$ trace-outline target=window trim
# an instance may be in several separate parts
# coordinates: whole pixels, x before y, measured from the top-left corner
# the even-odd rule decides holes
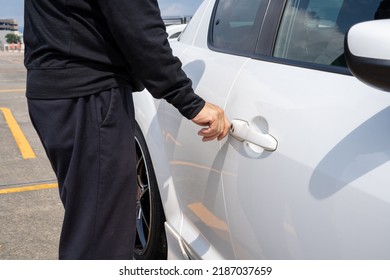
[[[263,23],[256,48],[255,54],[272,55],[276,41],[277,35],[279,31],[279,27],[280,25],[287,0],[270,0],[269,6],[265,14],[263,19]]]
[[[348,67],[344,67],[331,65],[320,64],[311,62],[307,62],[282,58],[275,57],[271,55],[258,54],[254,54],[251,58],[257,60],[273,63],[281,64],[294,67],[306,68],[307,69],[322,71],[327,72],[341,74],[345,75],[352,76],[352,74]]]

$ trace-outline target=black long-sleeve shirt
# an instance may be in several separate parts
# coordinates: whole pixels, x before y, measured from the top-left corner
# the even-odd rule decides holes
[[[161,18],[157,0],[25,0],[25,18],[24,41],[26,45],[25,52],[25,65],[27,69],[27,85],[26,94],[28,98],[37,99],[52,99],[77,97],[94,94],[113,87],[128,86],[134,91],[142,90],[144,85],[155,98],[163,98],[173,105],[186,117],[191,119],[203,108],[205,101],[193,92],[191,81],[182,70],[180,60],[173,55],[168,42],[164,23]]]

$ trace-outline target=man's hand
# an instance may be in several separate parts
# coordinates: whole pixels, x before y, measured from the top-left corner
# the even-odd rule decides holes
[[[203,141],[210,141],[216,138],[221,141],[228,133],[231,125],[229,121],[225,116],[223,109],[217,106],[207,102],[204,107],[192,120],[196,124],[202,126],[208,126],[202,129],[197,133],[201,136],[203,136]]]

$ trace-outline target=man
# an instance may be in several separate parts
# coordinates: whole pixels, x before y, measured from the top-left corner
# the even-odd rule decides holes
[[[24,40],[26,45],[25,56],[25,65],[27,69],[27,96],[30,116],[58,179],[60,196],[65,208],[64,220],[60,240],[59,259],[132,259],[135,234],[135,212],[136,190],[134,129],[135,123],[131,92],[142,90],[144,85],[155,98],[164,98],[179,110],[182,115],[199,125],[207,126],[199,131],[204,141],[220,140],[227,135],[230,125],[221,108],[206,102],[193,92],[191,82],[182,70],[180,61],[173,56],[166,37],[165,27],[156,0],[26,0]]]

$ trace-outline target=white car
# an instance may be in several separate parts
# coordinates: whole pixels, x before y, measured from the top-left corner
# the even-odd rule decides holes
[[[390,20],[378,20],[389,16],[385,0],[205,0],[177,42],[170,43],[174,52],[182,61],[184,70],[192,80],[196,92],[207,100],[222,107],[233,124],[231,135],[221,141],[203,142],[197,134],[199,127],[182,117],[177,110],[163,100],[154,100],[149,93],[134,93],[137,133],[139,198],[138,202],[136,258],[205,259],[390,259],[390,92]],[[347,51],[344,55],[344,39],[349,29],[346,41]]]

